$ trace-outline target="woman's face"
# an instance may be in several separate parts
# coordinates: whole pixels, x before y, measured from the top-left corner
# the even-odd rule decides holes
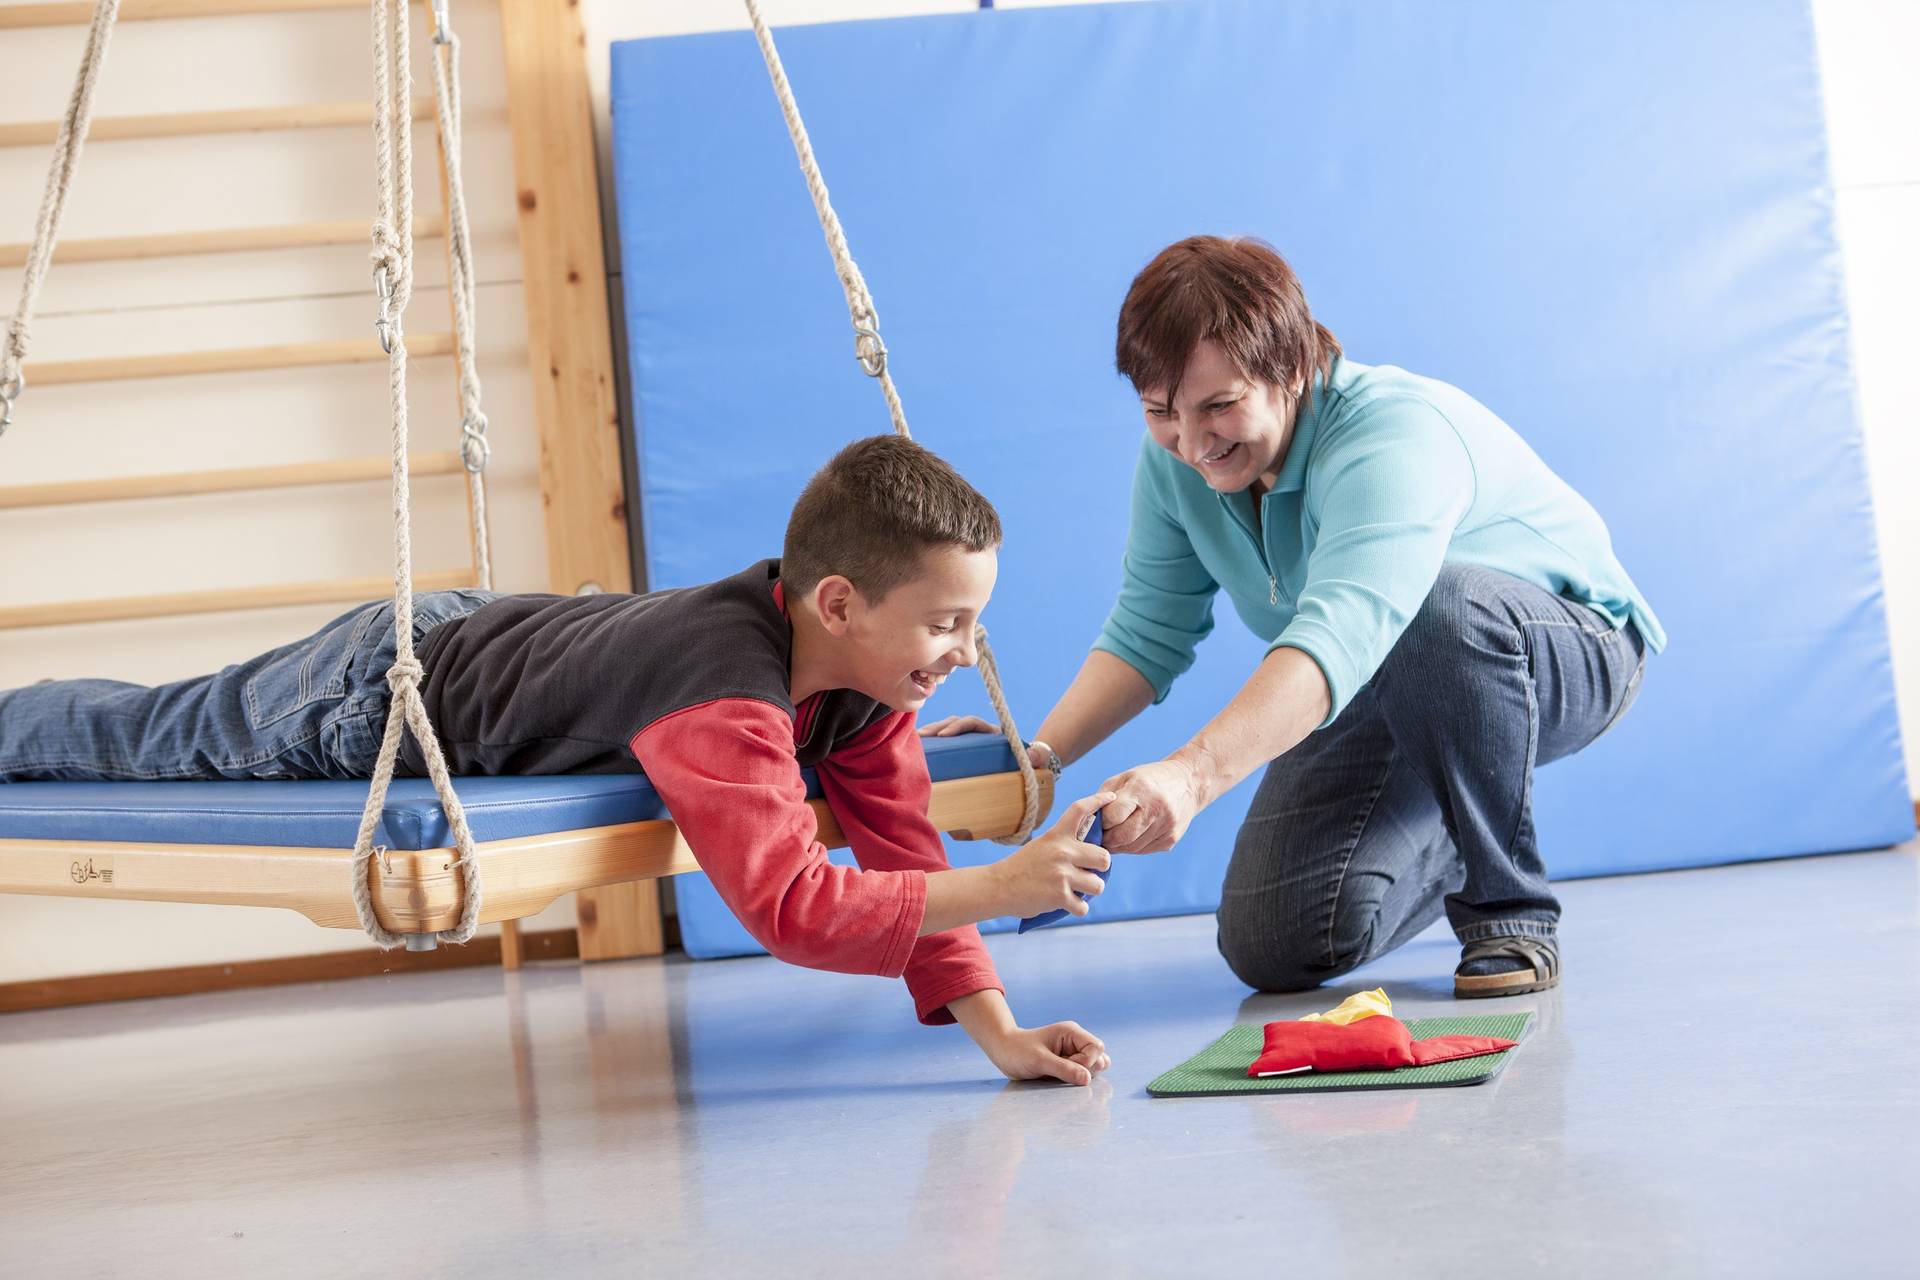
[[[1197,345],[1179,384],[1175,402],[1170,403],[1163,387],[1142,393],[1142,404],[1148,430],[1156,443],[1196,470],[1217,493],[1239,493],[1258,483],[1257,494],[1270,487],[1284,459],[1293,432],[1296,394],[1285,387],[1252,381],[1237,370],[1217,343],[1208,340]]]

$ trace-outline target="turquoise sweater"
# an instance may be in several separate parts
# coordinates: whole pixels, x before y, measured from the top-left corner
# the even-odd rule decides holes
[[[1146,437],[1137,463],[1122,590],[1096,646],[1139,670],[1162,700],[1213,626],[1214,596],[1223,588],[1245,624],[1272,645],[1297,648],[1316,660],[1331,690],[1330,723],[1372,676],[1425,599],[1444,562],[1493,568],[1577,601],[1619,626],[1634,625],[1652,652],[1664,648],[1665,632],[1612,551],[1608,532],[1597,512],[1493,413],[1457,388],[1398,369],[1338,359],[1302,411],[1275,484],[1257,513],[1248,494],[1218,495],[1194,470]]]

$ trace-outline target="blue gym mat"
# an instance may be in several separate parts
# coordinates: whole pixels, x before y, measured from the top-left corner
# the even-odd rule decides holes
[[[1009,533],[989,623],[1015,707],[1031,731],[1079,666],[1115,593],[1140,414],[1111,364],[1115,312],[1131,276],[1165,243],[1195,232],[1260,234],[1299,269],[1315,310],[1360,362],[1395,364],[1460,385],[1510,422],[1607,517],[1622,559],[1672,634],[1636,708],[1604,742],[1540,774],[1536,794],[1542,848],[1562,877],[1882,846],[1912,833],[1856,406],[1812,31],[1805,0],[1685,0],[1659,5],[1296,1],[1066,7],[789,28],[779,38],[838,210],[875,296],[911,424],[999,504]],[[889,428],[878,392],[856,369],[846,312],[755,45],[745,32],[629,41],[613,48],[614,155],[648,577],[655,588],[709,580],[778,550],[787,507],[810,472],[846,440]],[[1178,744],[1237,689],[1264,648],[1227,611],[1172,696],[1067,775],[1068,798]],[[1090,920],[1211,910],[1248,786],[1203,813],[1176,854],[1123,862]],[[681,881],[681,931],[695,956],[757,950],[706,884]],[[954,680],[928,713],[986,710],[976,681]],[[976,863],[1000,851],[959,844],[955,860]]]

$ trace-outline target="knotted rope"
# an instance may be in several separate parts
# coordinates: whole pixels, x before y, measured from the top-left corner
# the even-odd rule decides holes
[[[383,949],[401,944],[406,938],[385,929],[374,914],[371,893],[372,862],[386,853],[373,843],[405,731],[413,732],[454,838],[463,891],[463,909],[455,927],[434,934],[436,940],[462,944],[474,936],[481,909],[481,884],[473,838],[419,690],[424,670],[414,653],[408,458],[407,354],[402,320],[413,289],[411,82],[409,0],[372,0],[376,156],[379,210],[373,229],[375,276],[381,307],[377,328],[387,353],[392,424],[392,473],[396,657],[387,675],[393,698],[353,853],[353,899],[362,928]]]
[[[435,99],[447,193],[446,230],[449,259],[449,290],[452,299],[462,417],[460,451],[468,477],[469,507],[477,586],[492,590],[485,475],[491,452],[475,350],[476,287],[463,177],[463,113],[460,74],[460,42],[451,24],[447,0],[433,0],[436,28],[433,38]]]
[[[911,438],[901,399],[888,368],[888,352],[880,336],[879,321],[871,293],[851,253],[839,219],[830,202],[829,193],[774,40],[756,0],[744,2],[845,296],[855,334],[855,354],[865,372],[878,380],[896,433]],[[1041,787],[1005,697],[985,627],[976,625],[980,673],[1023,780],[1023,814],[1019,828],[1012,836],[995,838],[1001,844],[1025,843],[1040,819]]]
[[[74,88],[57,134],[33,240],[25,266],[18,303],[0,345],[0,435],[12,422],[14,402],[26,387],[23,371],[31,321],[44,278],[50,265],[68,195],[91,121],[94,94],[121,0],[96,0]]]

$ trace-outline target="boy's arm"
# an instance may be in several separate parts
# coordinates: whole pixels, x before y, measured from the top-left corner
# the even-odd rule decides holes
[[[817,767],[823,792],[863,869],[880,872],[911,871],[922,875],[922,914],[926,914],[929,873],[938,876],[940,897],[958,889],[980,914],[941,912],[951,918],[973,920],[999,915],[986,868],[950,869],[939,834],[928,817],[931,783],[911,713],[893,713],[853,738]],[[930,1025],[955,1022],[949,1003],[976,992],[1004,990],[977,929],[970,923],[918,938],[904,972],[920,1019]]]
[[[670,811],[697,860],[735,916],[773,956],[798,965],[841,972],[901,976],[913,958],[926,902],[926,871],[912,864],[865,871],[831,864],[821,843],[795,755],[791,721],[781,709],[757,699],[727,698],[684,709],[651,724],[632,739],[631,749]]]

